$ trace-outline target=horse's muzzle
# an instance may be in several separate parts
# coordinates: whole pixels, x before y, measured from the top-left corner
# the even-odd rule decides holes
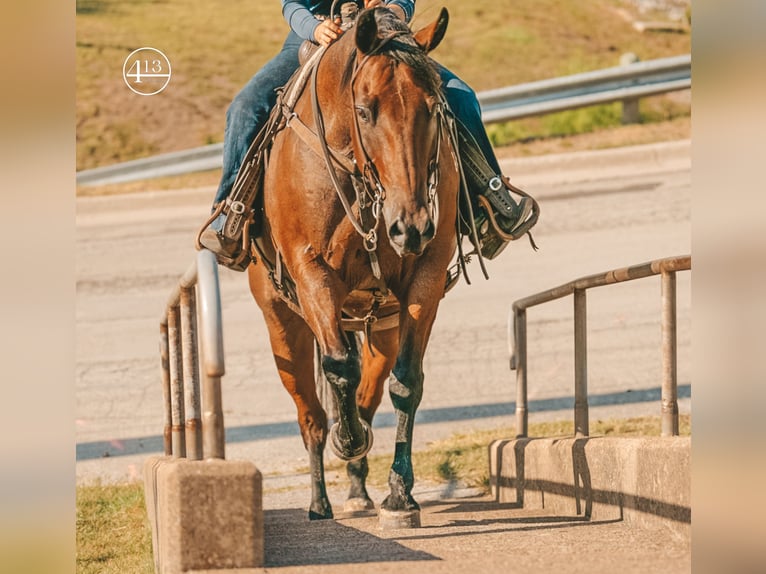
[[[422,253],[426,246],[433,238],[435,234],[435,225],[425,209],[421,209],[416,215],[406,216],[400,216],[388,227],[388,234],[390,242],[392,246],[399,256],[410,254],[418,255]]]

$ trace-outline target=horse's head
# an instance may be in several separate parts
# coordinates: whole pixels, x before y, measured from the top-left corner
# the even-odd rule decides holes
[[[390,10],[378,8],[362,12],[357,20],[355,35],[357,51],[351,83],[356,127],[352,132],[352,144],[357,161],[375,187],[384,190],[382,215],[390,244],[399,255],[420,254],[435,234],[438,221],[435,192],[438,181],[438,157],[441,138],[440,131],[441,81],[435,65],[427,56],[427,52],[436,47],[443,37],[448,21],[448,13],[444,8],[435,22],[414,34]]]

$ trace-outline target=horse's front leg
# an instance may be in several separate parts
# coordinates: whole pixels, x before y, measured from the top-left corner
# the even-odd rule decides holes
[[[346,295],[345,288],[336,277],[319,263],[311,262],[302,266],[303,281],[297,285],[298,296],[301,302],[305,320],[315,335],[320,349],[322,368],[335,398],[338,409],[338,419],[329,431],[329,443],[335,454],[343,460],[350,461],[357,460],[365,456],[372,446],[372,431],[369,424],[361,419],[356,400],[356,393],[361,381],[361,363],[359,351],[355,338],[344,333],[341,327],[341,305]]]
[[[423,357],[436,313],[440,294],[436,290],[433,297],[410,297],[407,306],[400,315],[400,339],[399,352],[389,380],[389,393],[396,413],[397,419],[394,459],[389,475],[390,493],[380,506],[380,527],[385,528],[407,528],[420,526],[420,507],[411,495],[414,482],[412,459],[412,447],[414,419],[423,394],[423,373],[422,369]]]
[[[309,515],[310,520],[333,518],[332,508],[326,492],[323,459],[327,430],[327,417],[316,395],[312,356],[314,337],[304,320],[296,315],[278,297],[271,285],[263,266],[250,266],[250,284],[251,290],[262,311],[268,328],[271,345],[278,372],[283,384],[295,403],[302,438],[309,457],[312,491]]]
[[[362,343],[362,380],[357,392],[357,403],[361,418],[371,426],[375,412],[380,404],[386,380],[394,363],[398,346],[398,330],[394,328],[383,331],[372,332],[369,346],[366,341]],[[374,504],[370,498],[366,488],[366,481],[368,474],[368,462],[366,456],[358,460],[347,462],[347,473],[350,483],[349,494],[343,510],[349,512],[357,512],[370,510],[374,508]]]

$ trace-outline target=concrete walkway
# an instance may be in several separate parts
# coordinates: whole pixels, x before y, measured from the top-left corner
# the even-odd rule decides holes
[[[691,571],[690,543],[671,538],[660,529],[638,529],[616,520],[587,521],[582,518],[521,509],[512,504],[498,504],[490,496],[479,496],[468,490],[449,491],[443,487],[420,485],[415,493],[422,506],[422,528],[415,530],[380,531],[376,516],[354,517],[338,513],[334,521],[308,522],[306,515],[309,491],[305,489],[265,493],[265,568],[237,570],[238,574],[273,572],[282,574],[403,573],[496,573],[501,574],[596,573],[682,573]],[[330,497],[336,508],[342,508],[345,491],[331,488]],[[383,492],[372,490],[371,495],[377,501],[382,500]],[[214,574],[231,574],[231,570]]]

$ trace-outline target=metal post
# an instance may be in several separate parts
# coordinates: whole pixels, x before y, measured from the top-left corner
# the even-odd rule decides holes
[[[627,98],[622,101],[622,109],[621,124],[626,125],[635,124],[640,122],[640,116],[639,99],[635,98]]]
[[[679,417],[677,391],[677,336],[676,313],[676,272],[663,271],[661,275],[662,321],[662,365],[661,436],[679,436]]]
[[[526,309],[517,309],[514,314],[514,327],[515,349],[514,356],[516,372],[516,384],[517,388],[516,403],[516,422],[517,438],[528,437],[528,408],[527,385],[527,351],[526,346],[527,340],[526,317]]]
[[[632,124],[639,123],[640,119],[639,102],[639,98],[626,98],[622,100],[622,124]],[[632,64],[638,63],[640,60],[636,54],[632,53],[627,53],[622,55],[619,62],[620,66],[629,66]]]
[[[191,460],[202,460],[202,432],[200,410],[200,392],[196,328],[196,300],[193,287],[182,287],[180,291],[180,315],[182,335],[182,348],[184,395],[185,417],[185,438],[187,457]]]
[[[586,293],[585,289],[574,289],[574,322],[575,372],[575,436],[589,436],[589,422],[587,384],[587,316]]]
[[[202,377],[202,404],[203,450],[205,459],[225,459],[225,436],[221,388],[221,378],[225,372],[223,349],[221,310],[217,262],[213,253],[202,249],[197,256],[198,286],[198,298],[200,306],[200,321],[201,347],[203,360]]]
[[[172,424],[171,401],[169,355],[168,346],[168,332],[167,315],[164,322],[160,324],[160,343],[161,365],[161,374],[163,405],[163,412],[164,424],[163,435],[164,455],[172,455]]]
[[[171,407],[171,431],[172,457],[181,458],[185,457],[184,416],[184,396],[182,366],[179,310],[177,306],[171,306],[168,310],[169,359]]]

